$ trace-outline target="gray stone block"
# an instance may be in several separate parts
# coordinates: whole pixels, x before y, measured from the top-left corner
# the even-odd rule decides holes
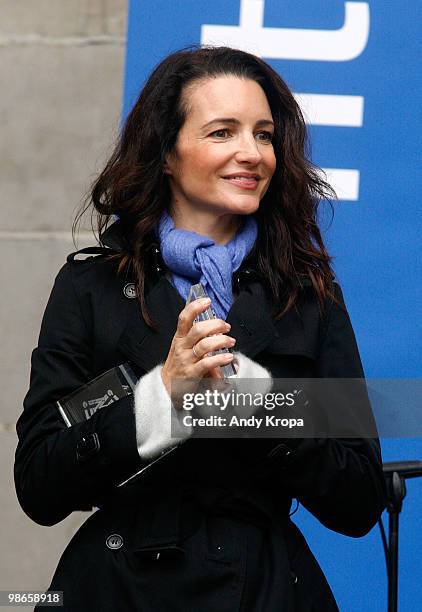
[[[83,47],[37,47],[35,53],[32,47],[8,47],[0,49],[0,80],[4,84],[0,101],[0,115],[2,122],[2,137],[0,145],[2,196],[0,230],[69,230],[73,216],[91,182],[102,168],[112,149],[119,127],[121,107],[124,46],[93,45]]]
[[[128,3],[127,0],[105,0],[106,6],[106,13],[107,17],[106,20],[107,34],[126,37],[127,19],[127,7]]]
[[[2,0],[1,5],[0,40],[0,79],[2,86],[0,113],[2,124],[0,179],[2,186],[0,232],[0,256],[3,262],[0,272],[2,295],[0,306],[3,348],[0,359],[0,383],[3,391],[0,424],[0,516],[2,551],[0,558],[0,589],[43,590],[48,587],[59,559],[68,542],[90,513],[74,513],[58,525],[49,528],[36,525],[24,514],[17,501],[13,480],[13,463],[17,440],[14,428],[29,383],[30,355],[37,342],[41,319],[55,277],[67,254],[75,250],[69,234],[74,212],[90,183],[101,169],[112,149],[120,121],[127,6],[126,0],[74,0],[65,2],[45,0]],[[94,238],[82,236],[78,247],[96,243]],[[20,611],[33,610],[32,606],[7,608]]]
[[[37,34],[41,36],[56,37],[94,35],[99,34],[124,35],[126,26],[127,0],[68,0],[64,2],[47,0],[3,0],[1,4],[2,16],[0,26],[0,36],[6,36],[12,34],[24,35]]]
[[[2,350],[0,356],[0,380],[2,391],[2,404],[1,423],[14,424],[22,409],[22,402],[29,384],[30,360],[32,350],[37,344],[42,316],[56,275],[66,260],[67,255],[76,250],[70,238],[66,240],[50,236],[46,239],[22,240],[10,238],[0,240],[0,259],[8,264],[1,267],[0,278],[2,289],[2,300],[0,300],[0,319],[8,333],[2,334]],[[80,242],[80,248],[95,244],[95,240],[84,237]]]
[[[2,552],[0,559],[0,590],[44,590],[48,588],[59,559],[67,544],[83,522],[89,517],[91,513],[85,512],[73,513],[59,524],[51,527],[45,527],[38,525],[26,516],[20,506],[16,496],[13,478],[13,468],[14,454],[17,442],[16,434],[7,432],[0,432],[0,513]],[[33,610],[33,607],[16,607],[16,610]]]

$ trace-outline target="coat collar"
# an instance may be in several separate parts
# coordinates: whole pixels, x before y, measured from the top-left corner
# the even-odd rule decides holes
[[[166,276],[167,268],[161,257],[158,241],[151,239],[150,246],[152,255],[147,276],[153,278],[145,297],[147,308],[158,325],[158,331],[151,329],[141,317],[137,300],[133,300],[129,313],[126,327],[120,338],[118,347],[124,356],[129,358],[144,370],[148,371],[166,359],[177,324],[178,315],[185,305],[184,300]],[[234,286],[236,293],[234,301],[226,319],[232,325],[230,334],[237,339],[236,350],[252,358],[264,349],[279,336],[271,314],[271,305],[264,287],[264,283],[257,270],[255,255],[252,251],[233,275]],[[101,242],[113,250],[122,250],[124,240],[119,220],[106,230],[101,237]]]
[[[119,220],[115,220],[101,235],[101,243],[110,248],[114,250],[119,251],[123,249],[124,243],[124,234],[122,224]]]
[[[258,267],[254,250],[252,250],[250,254],[244,259],[238,270],[234,273],[233,278],[234,287],[236,291],[240,290],[243,285],[248,284],[252,281],[264,282],[258,271]],[[161,277],[168,272],[168,268],[164,262],[161,255],[159,241],[153,236],[151,236],[148,247],[149,257],[148,265],[149,281],[159,281]],[[101,243],[115,251],[121,251],[124,247],[125,242],[124,231],[122,227],[121,222],[117,220],[105,230],[101,236]]]

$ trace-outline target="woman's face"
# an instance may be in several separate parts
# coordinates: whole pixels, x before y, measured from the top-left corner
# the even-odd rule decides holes
[[[174,210],[187,214],[200,211],[213,213],[217,215],[238,214],[251,214],[258,209],[260,201],[267,190],[276,166],[276,160],[271,140],[274,129],[271,111],[264,91],[255,81],[242,79],[234,76],[223,76],[194,83],[182,93],[189,109],[186,121],[179,132],[173,154],[167,157],[164,171],[169,175]],[[253,175],[248,178],[232,178],[242,174]]]

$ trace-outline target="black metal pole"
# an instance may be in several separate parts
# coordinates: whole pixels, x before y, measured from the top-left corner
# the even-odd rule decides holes
[[[383,464],[383,469],[387,487],[387,510],[389,514],[389,545],[386,551],[388,578],[388,612],[397,612],[398,606],[398,556],[399,518],[406,492],[406,484],[405,479],[418,477],[422,477],[422,462],[413,460],[411,461],[388,462]],[[383,542],[386,544],[385,540],[384,529],[382,528]],[[382,527],[382,521],[380,525]]]
[[[398,549],[399,513],[393,510],[389,511],[389,571],[388,594],[388,612],[397,612],[398,598]]]
[[[388,612],[397,612],[398,606],[398,571],[399,517],[402,509],[403,501],[406,495],[406,485],[405,478],[416,476],[420,473],[422,464],[419,461],[417,466],[409,462],[403,462],[401,467],[399,463],[384,464],[384,473],[386,473],[386,480],[388,497],[387,508],[389,515],[389,535],[388,558]]]

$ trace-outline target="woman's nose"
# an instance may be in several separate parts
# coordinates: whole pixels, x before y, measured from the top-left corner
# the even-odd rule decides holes
[[[258,163],[262,159],[262,155],[260,151],[257,143],[253,135],[245,136],[239,139],[238,149],[235,156],[237,161],[248,161],[251,163]]]

